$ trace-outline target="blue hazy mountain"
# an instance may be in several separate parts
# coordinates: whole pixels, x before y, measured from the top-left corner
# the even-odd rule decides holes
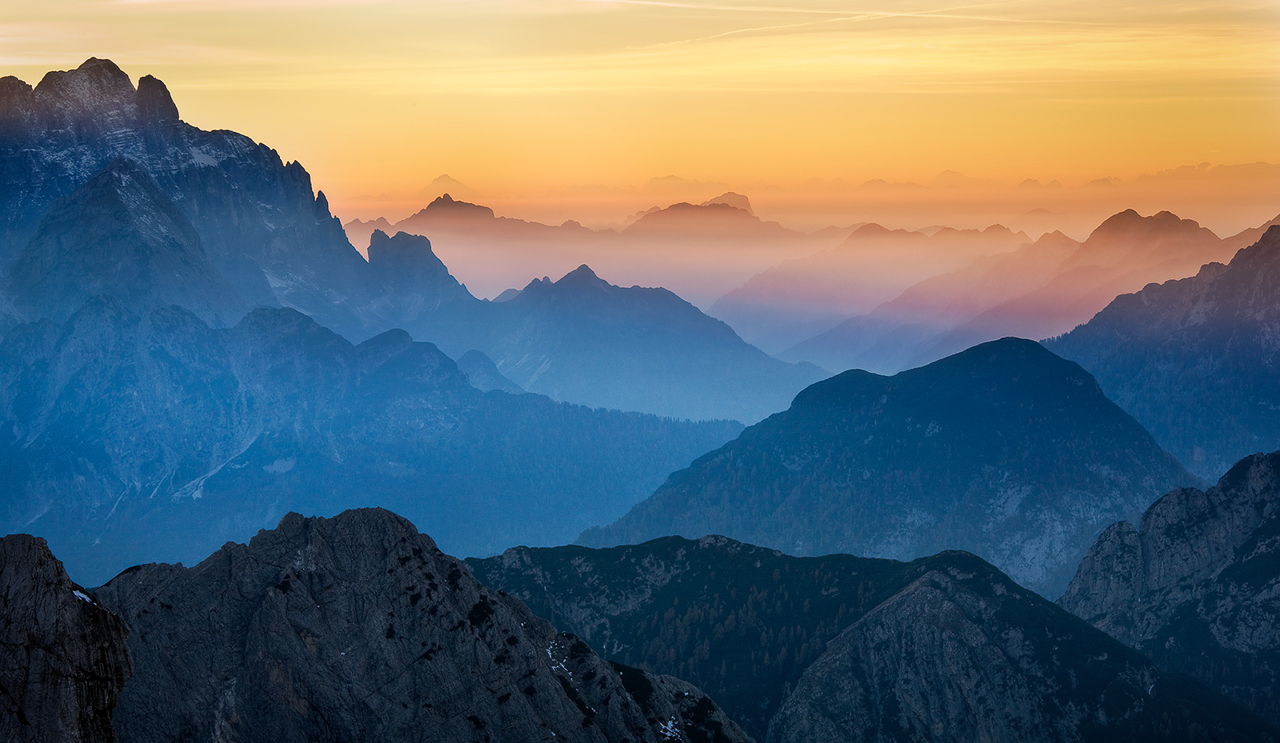
[[[1248,456],[1233,467],[1214,486],[1203,491],[1191,488],[1172,491],[1153,504],[1139,520],[1114,523],[1095,541],[1059,604],[1082,618],[1141,651],[1167,670],[1190,674],[1247,707],[1274,725],[1280,725],[1280,694],[1274,682],[1280,670],[1280,502],[1280,452]]]
[[[592,410],[534,395],[482,392],[433,344],[415,342],[403,331],[389,331],[357,346],[294,310],[261,308],[230,329],[215,329],[176,306],[137,316],[112,296],[92,299],[62,325],[44,320],[18,326],[0,343],[0,485],[0,530],[44,535],[80,582],[93,583],[128,565],[151,560],[193,560],[229,539],[246,537],[293,509],[322,515],[369,503],[393,507],[431,526],[441,543],[462,554],[487,554],[516,543],[561,544],[588,526],[615,518],[659,484],[666,474],[734,436],[741,428],[728,422],[693,424],[639,414]]]
[[[496,557],[466,562],[480,582],[518,598],[537,614],[578,635],[608,659],[681,678],[704,690],[751,735],[760,741],[1019,741],[1196,739],[1194,727],[1232,741],[1267,740],[1268,726],[1211,690],[1157,669],[1149,660],[1023,587],[972,554],[947,552],[906,563],[841,555],[801,558],[719,537],[690,540],[670,536],[638,545],[600,549],[580,547],[513,548]]]
[[[224,327],[237,323],[249,308],[208,259],[195,228],[156,185],[153,179],[129,160],[117,159],[71,194],[55,203],[45,216],[31,241],[19,256],[10,272],[8,290],[19,311],[29,317],[64,322],[89,299],[101,294],[113,295],[135,311],[144,312],[172,305],[182,305],[213,326]]]
[[[594,406],[697,419],[725,418],[753,422],[786,407],[797,392],[828,374],[812,364],[790,364],[773,358],[742,340],[732,329],[665,289],[613,286],[584,265],[557,280],[534,279],[515,296],[491,307],[496,320],[482,348],[497,364],[499,371],[526,390]]]
[[[1237,252],[1228,264],[1208,263],[1193,277],[1148,286],[1136,293],[1119,296],[1089,322],[1045,344],[1054,351],[1081,364],[1095,376],[1109,396],[1146,426],[1161,443],[1194,472],[1211,479],[1220,475],[1237,460],[1252,453],[1280,448],[1280,246],[1280,227],[1273,226],[1252,245]]]
[[[717,533],[802,556],[844,552],[908,560],[944,549],[966,549],[984,557],[1022,583],[1047,595],[1058,595],[1093,538],[1113,520],[1134,516],[1170,488],[1197,483],[1136,421],[1105,397],[1089,373],[1029,340],[1005,339],[984,344],[929,365],[889,377],[853,370],[816,384],[799,394],[789,409],[747,429],[738,439],[696,460],[613,525],[585,532],[579,541],[594,546],[634,543],[669,534],[693,537]]]
[[[361,255],[351,246],[322,193],[313,195],[310,177],[300,163],[284,163],[275,150],[230,131],[204,131],[181,121],[177,108],[162,81],[145,75],[135,88],[128,76],[109,60],[90,59],[75,70],[48,73],[35,88],[13,77],[0,78],[0,262],[12,262],[28,245],[52,204],[77,190],[116,159],[125,157],[150,176],[194,228],[208,259],[249,306],[291,306],[358,340],[378,332],[366,332],[372,320],[363,306],[381,291]]]
[[[73,71],[48,73],[35,88],[9,76],[0,83],[0,262],[14,277],[0,303],[3,325],[46,317],[62,323],[91,296],[109,293],[138,316],[170,303],[182,306],[218,327],[233,324],[253,307],[291,307],[356,343],[399,327],[457,357],[474,348],[488,354],[515,384],[571,402],[687,418],[756,420],[783,407],[793,394],[824,374],[814,367],[786,364],[761,353],[669,291],[614,288],[589,301],[572,279],[541,290],[533,285],[523,300],[498,305],[475,298],[435,255],[426,237],[373,232],[367,261],[353,247],[300,163],[283,163],[276,151],[229,131],[203,131],[183,122],[163,82],[144,76],[137,85],[110,60],[91,59]],[[447,199],[435,210],[457,215],[495,219],[485,208]]]

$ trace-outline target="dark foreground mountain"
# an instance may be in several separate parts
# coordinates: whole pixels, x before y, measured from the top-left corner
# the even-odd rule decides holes
[[[348,507],[375,504],[396,508],[433,527],[442,543],[463,554],[491,554],[513,543],[563,544],[586,527],[618,516],[658,485],[666,474],[732,437],[741,429],[732,423],[692,424],[636,414],[593,410],[534,396],[479,391],[439,349],[394,330],[355,346],[292,309],[258,309],[231,329],[214,330],[186,311],[171,307],[135,317],[112,298],[94,299],[61,326],[45,321],[19,326],[0,345],[0,493],[0,529],[45,535],[79,581],[98,583],[129,564],[155,560],[191,560],[276,521],[291,508],[329,515]]]
[[[1280,308],[1280,226],[1273,226],[1254,244],[1237,252],[1228,265],[1211,262],[1190,278],[1149,286],[1137,293],[1120,296],[1086,324],[1061,337],[1045,342],[1050,349],[1081,364],[1095,375],[1108,395],[1146,426],[1163,445],[1191,469],[1204,477],[1216,477],[1241,458],[1252,453],[1280,448]]]
[[[1239,462],[1213,487],[1206,490],[1180,489],[1167,494],[1148,509],[1137,526],[1119,521],[1102,533],[1087,555],[1059,604],[1115,637],[1141,650],[1164,669],[1192,674],[1274,724],[1280,726],[1280,690],[1275,682],[1280,670],[1280,454],[1254,455]]]
[[[781,741],[901,740],[1048,740],[1173,739],[1196,740],[1195,727],[1222,740],[1267,740],[1266,726],[1209,690],[1157,671],[1148,660],[1012,581],[972,554],[949,552],[907,563],[840,555],[800,558],[714,536],[692,541],[671,536],[634,546],[599,549],[572,547],[511,549],[497,557],[467,562],[479,580],[525,601],[534,612],[576,633],[610,659],[682,678],[704,689],[752,736]]]
[[[801,555],[847,552],[905,560],[949,548],[963,548],[985,557],[1031,588],[1057,596],[1095,536],[1115,519],[1133,516],[1170,488],[1197,482],[1135,421],[1107,399],[1087,372],[1030,341],[1006,339],[984,344],[925,367],[886,377],[854,370],[813,385],[797,396],[790,409],[744,431],[738,439],[696,460],[613,525],[583,533],[581,543],[600,546],[637,542],[671,533],[694,537],[716,532]]]
[[[705,694],[685,682],[607,663],[578,638],[558,632],[516,600],[479,585],[459,561],[440,552],[433,541],[395,514],[376,509],[344,512],[329,520],[288,514],[274,530],[261,532],[247,544],[228,544],[195,567],[151,564],[128,569],[94,595],[126,621],[135,671],[116,708],[114,725],[125,743],[184,741],[294,742],[335,741],[579,741],[584,742],[663,741],[734,743],[750,741]]]
[[[112,728],[112,709],[132,670],[126,644],[126,625],[68,578],[60,562],[51,555],[43,539],[21,534],[0,538],[0,740],[30,743],[113,743],[117,740]]]

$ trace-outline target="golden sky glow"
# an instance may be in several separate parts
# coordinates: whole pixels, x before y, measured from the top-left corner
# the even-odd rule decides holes
[[[342,213],[365,216],[410,204],[436,175],[448,173],[500,201],[637,187],[649,178],[671,174],[747,188],[754,184],[793,186],[814,179],[929,181],[944,169],[1014,183],[1028,177],[1074,184],[1102,176],[1128,177],[1187,164],[1280,161],[1280,3],[1237,0],[1033,0],[967,3],[956,0],[650,2],[638,0],[0,0],[0,71],[35,83],[45,70],[72,68],[88,56],[110,57],[134,77],[152,73],[167,82],[186,120],[201,127],[236,129],[302,161]]]

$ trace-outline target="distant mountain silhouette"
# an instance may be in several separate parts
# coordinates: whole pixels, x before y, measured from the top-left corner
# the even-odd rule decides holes
[[[947,355],[990,338],[1006,335],[1034,338],[1057,336],[1088,320],[1119,294],[1136,291],[1149,283],[1190,275],[1205,263],[1228,259],[1240,245],[1230,240],[1225,241],[1197,223],[1164,211],[1146,218],[1131,209],[1108,218],[1057,268],[1052,277],[1035,289],[994,306],[936,339],[917,359]]]
[[[889,378],[854,370],[813,385],[797,396],[790,409],[748,429],[736,440],[696,460],[613,525],[585,532],[579,541],[588,545],[630,544],[666,534],[696,537],[713,532],[802,555],[849,551],[863,556],[909,559],[947,548],[974,551],[1033,589],[1057,596],[1093,537],[1111,520],[1133,516],[1169,488],[1197,482],[1139,424],[1107,399],[1087,372],[1030,341],[1006,338]]]
[[[727,418],[753,422],[786,407],[795,393],[827,374],[811,364],[793,365],[772,358],[740,339],[729,326],[708,316],[666,289],[614,286],[583,265],[556,281],[536,279],[507,301],[489,307],[496,316],[492,330],[480,347],[496,362],[501,373],[526,390],[594,406],[693,418]]]
[[[854,317],[779,354],[779,358],[791,361],[810,361],[829,369],[858,368],[879,373],[894,373],[915,364],[935,361],[926,352],[941,334],[1007,299],[1035,289],[1052,276],[1062,262],[1080,244],[1058,232],[1052,232],[1014,251],[978,258],[960,269],[923,280],[867,314]],[[978,338],[974,342],[984,342],[995,338]]]
[[[750,278],[744,285],[719,298],[708,312],[733,325],[748,341],[776,354],[831,328],[850,316],[865,314],[921,280],[962,267],[977,257],[1011,251],[1031,241],[1026,235],[995,224],[982,231],[944,228],[932,233],[890,230],[874,223],[858,227],[838,247],[805,257],[784,262]]]
[[[1059,338],[1046,341],[1048,347],[1090,370],[1112,399],[1135,416],[1167,448],[1196,473],[1214,478],[1247,454],[1280,448],[1280,360],[1277,356],[1276,328],[1280,318],[1280,226],[1271,226],[1256,243],[1237,252],[1228,265],[1209,263],[1191,278],[1150,285],[1136,293],[1118,296],[1089,322]]]

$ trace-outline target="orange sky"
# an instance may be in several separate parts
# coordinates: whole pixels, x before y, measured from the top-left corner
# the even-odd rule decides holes
[[[1104,175],[1125,178],[1187,164],[1280,161],[1280,3],[1237,0],[1035,0],[996,2],[928,0],[765,2],[578,0],[0,0],[0,72],[36,82],[45,70],[72,68],[89,55],[112,58],[134,77],[153,73],[168,83],[186,120],[201,127],[239,130],[304,163],[342,216],[404,215],[430,194],[422,191],[435,176],[447,172],[511,214],[548,219],[591,214],[603,222],[658,200],[642,186],[649,178],[671,174],[764,195],[790,193],[774,203],[802,201],[823,186],[802,186],[813,179],[859,183],[870,178],[927,183],[946,169],[1013,185],[1027,177],[1074,186]],[[840,215],[839,194],[815,223]]]

